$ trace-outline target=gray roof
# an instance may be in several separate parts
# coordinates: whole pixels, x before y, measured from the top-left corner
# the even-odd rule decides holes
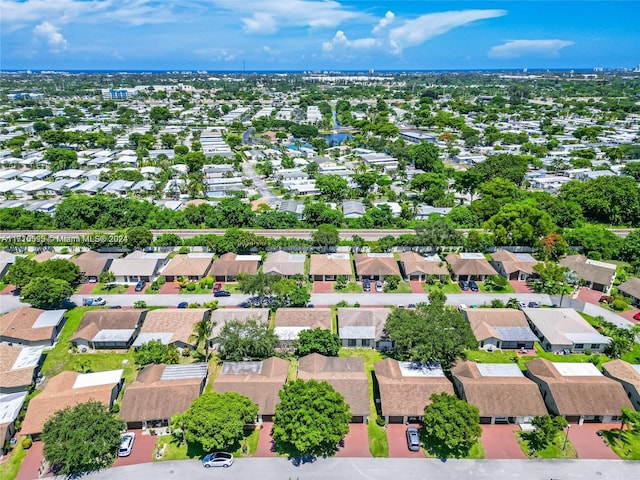
[[[12,369],[17,369],[33,367],[37,366],[39,362],[43,352],[45,346],[29,346],[27,347],[22,347],[20,352],[13,365]]]
[[[0,394],[0,425],[11,423],[17,418],[27,396],[27,392],[17,392],[19,393],[4,394]]]
[[[128,342],[134,334],[135,329],[102,329],[93,337],[92,342]]]
[[[340,338],[345,339],[376,339],[376,326],[348,326],[346,327],[339,328],[339,334]]]
[[[175,380],[180,379],[203,378],[207,376],[208,367],[207,363],[199,363],[185,364],[167,365],[164,370],[159,380]]]
[[[585,320],[574,310],[570,308],[544,309],[525,308],[523,310],[528,319],[547,340],[552,345],[572,345],[576,343],[608,343],[610,339],[601,335]],[[573,341],[578,338],[581,341]]]
[[[53,327],[59,324],[67,310],[50,310],[48,311],[43,311],[38,317],[34,323],[32,327],[33,328]]]
[[[499,338],[503,341],[516,341],[514,342],[520,341],[521,342],[532,341],[534,342],[539,340],[529,327],[522,327],[494,326],[493,329],[499,334]]]
[[[166,345],[170,344],[171,340],[173,336],[173,332],[144,332],[139,334],[133,344],[133,347],[138,347],[150,341],[155,340],[160,340],[162,344]]]

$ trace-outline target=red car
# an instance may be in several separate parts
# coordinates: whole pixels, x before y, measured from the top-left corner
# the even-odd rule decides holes
[[[637,313],[633,316],[634,321],[635,320],[639,320],[640,322],[640,312],[639,312]]]
[[[220,291],[222,288],[222,283],[218,282],[216,282],[213,287],[213,291],[214,293]]]

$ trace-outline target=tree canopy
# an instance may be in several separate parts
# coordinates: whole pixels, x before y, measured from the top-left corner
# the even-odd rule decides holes
[[[20,301],[31,304],[34,308],[47,309],[57,308],[61,303],[73,294],[74,290],[69,283],[63,280],[53,278],[37,277],[29,281],[21,290]]]
[[[301,456],[331,456],[336,452],[338,444],[348,432],[351,415],[349,408],[341,394],[335,391],[329,383],[312,380],[306,381],[299,379],[289,383],[279,392],[280,402],[276,407],[273,431],[273,437],[277,445],[282,443],[291,447]]]
[[[317,328],[313,329],[302,330],[299,334],[298,339],[295,343],[296,353],[299,356],[304,356],[313,353],[317,353],[326,356],[337,356],[339,351],[342,346],[342,341],[338,335],[326,329]]]
[[[151,364],[177,364],[179,360],[179,354],[176,345],[165,345],[159,340],[150,340],[139,347],[135,350],[134,355],[135,363],[140,366],[145,366]]]
[[[218,346],[218,352],[221,359],[232,361],[255,360],[261,360],[269,357],[275,355],[275,347],[278,341],[277,337],[269,327],[268,323],[264,323],[254,319],[250,319],[246,322],[238,321],[230,321],[225,324],[217,338]]]
[[[43,428],[42,437],[44,448],[43,453],[45,458],[59,473],[70,476],[76,474],[94,471],[110,467],[116,459],[120,445],[121,431],[125,426],[124,422],[112,415],[104,404],[96,401],[91,401],[58,411],[46,421]]]

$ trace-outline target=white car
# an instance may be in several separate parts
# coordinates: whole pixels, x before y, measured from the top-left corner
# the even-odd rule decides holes
[[[118,454],[119,457],[126,457],[131,454],[135,438],[135,432],[129,432],[122,435],[121,442]]]
[[[230,467],[233,463],[234,459],[232,453],[222,452],[215,452],[207,455],[203,458],[202,463],[205,468],[216,467],[222,467],[226,468]]]

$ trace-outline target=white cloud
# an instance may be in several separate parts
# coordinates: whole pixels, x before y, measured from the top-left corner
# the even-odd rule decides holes
[[[57,53],[67,49],[68,47],[68,42],[59,31],[59,29],[50,23],[45,21],[38,25],[33,30],[36,36],[46,40],[51,51]]]
[[[426,41],[432,38],[443,34],[455,28],[469,24],[475,21],[500,17],[508,13],[504,10],[472,10],[441,12],[423,15],[414,19],[406,21],[403,25],[390,30],[389,35],[389,41],[393,52],[399,54],[405,48],[421,44]]]
[[[395,17],[394,13],[390,11],[387,11],[385,15],[372,30],[373,35],[374,34],[378,34],[394,21]]]
[[[338,30],[331,41],[323,43],[322,47],[325,52],[330,52],[337,48],[341,48],[345,49],[349,48],[354,49],[370,48],[379,44],[375,38],[365,38],[353,40],[349,40],[342,30]]]
[[[244,30],[249,33],[271,34],[277,31],[276,21],[272,15],[265,13],[258,12],[249,18],[243,18],[242,21],[245,25]]]
[[[205,48],[193,51],[197,54],[206,57],[210,60],[215,61],[229,61],[233,60],[237,58],[237,54],[227,49],[219,48]]]
[[[492,47],[488,54],[490,57],[503,58],[514,58],[531,55],[554,57],[558,56],[561,49],[574,44],[574,41],[569,41],[556,39],[532,40],[521,39],[519,40],[510,40],[503,44]]]

